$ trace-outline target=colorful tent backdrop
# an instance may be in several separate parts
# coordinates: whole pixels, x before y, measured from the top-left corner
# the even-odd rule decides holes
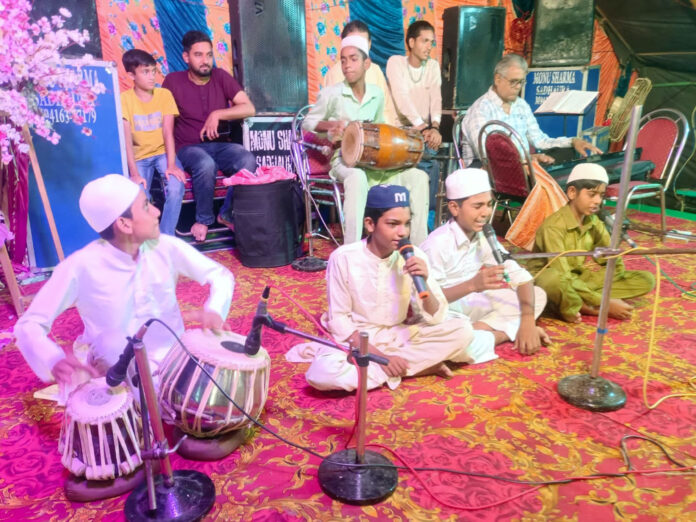
[[[323,79],[330,67],[339,61],[340,34],[346,23],[353,19],[359,19],[365,22],[373,34],[371,58],[382,67],[384,54],[406,54],[404,36],[409,25],[418,19],[430,22],[436,29],[436,50],[432,56],[441,62],[441,56],[443,25],[442,16],[445,9],[458,6],[482,6],[493,5],[489,0],[391,0],[379,3],[379,11],[375,10],[376,3],[369,0],[336,0],[328,1],[306,0],[309,101],[314,102],[319,89],[323,86]],[[603,120],[620,74],[620,68],[611,44],[604,30],[596,23],[590,65],[601,65],[599,96],[595,123],[600,124]],[[531,51],[531,19],[525,20],[518,19],[512,0],[501,0],[506,10],[505,52],[526,55]],[[401,32],[391,23],[388,31],[383,30],[388,14],[398,10],[394,4],[401,4],[402,21]]]
[[[182,55],[181,36],[190,29],[198,29],[208,33],[211,37],[215,61],[218,66],[231,72],[232,66],[232,59],[230,51],[230,40],[229,7],[226,0],[143,0],[132,2],[125,0],[96,0],[103,59],[118,63],[119,84],[122,91],[132,87],[132,83],[126,74],[121,62],[122,53],[134,48],[142,49],[152,54],[158,62],[159,73],[157,79],[160,84],[167,72],[186,69]]]

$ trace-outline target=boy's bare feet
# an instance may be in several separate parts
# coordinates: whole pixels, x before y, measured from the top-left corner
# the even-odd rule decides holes
[[[201,242],[205,240],[207,236],[208,226],[200,223],[194,223],[190,230],[192,235],[196,241]]]

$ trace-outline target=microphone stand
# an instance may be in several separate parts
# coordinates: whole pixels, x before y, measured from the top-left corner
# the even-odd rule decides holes
[[[190,470],[173,470],[169,458],[169,454],[176,451],[176,447],[170,450],[164,432],[153,381],[146,350],[141,338],[136,337],[131,340],[136,364],[140,397],[144,448],[141,454],[145,464],[146,480],[133,490],[126,501],[125,508],[126,519],[130,521],[187,521],[200,520],[211,508],[215,499],[215,487],[210,478],[201,472]],[[155,479],[151,463],[152,459],[159,459],[161,463],[161,474]],[[150,439],[150,427],[154,436],[154,444]]]
[[[348,449],[336,452],[325,458],[319,466],[318,475],[319,484],[324,492],[333,499],[349,504],[360,505],[375,504],[389,497],[395,490],[398,483],[398,470],[385,456],[370,450],[365,450],[367,391],[367,368],[371,360],[386,366],[390,361],[386,358],[368,353],[368,334],[361,331],[359,350],[350,347],[350,354],[358,368],[359,377],[356,398],[358,402],[356,449]],[[282,322],[276,321],[267,314],[263,316],[264,324],[272,329],[281,333],[287,333],[338,349],[342,349],[335,343],[289,327]]]
[[[626,395],[623,389],[617,384],[598,375],[601,358],[603,341],[604,336],[607,332],[606,326],[611,296],[611,291],[617,258],[612,257],[607,260],[603,290],[600,307],[594,346],[593,358],[590,374],[573,375],[565,377],[559,381],[557,388],[560,396],[567,402],[577,407],[592,411],[615,411],[625,406],[626,400]],[[615,223],[620,224],[612,229],[610,248],[617,249],[621,239],[622,230],[620,225],[623,221],[628,184],[636,143],[638,126],[643,105],[637,105],[632,109],[631,123],[627,140],[626,157],[622,171],[619,194],[619,198],[616,208]]]

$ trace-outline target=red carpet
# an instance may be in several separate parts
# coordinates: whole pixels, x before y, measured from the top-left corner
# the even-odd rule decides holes
[[[619,446],[624,435],[643,435],[660,441],[675,460],[689,466],[696,466],[695,397],[671,398],[650,412],[642,402],[642,379],[647,357],[653,294],[635,300],[638,307],[631,322],[609,321],[600,374],[621,385],[628,395],[627,407],[612,413],[591,413],[568,405],[557,395],[556,384],[564,376],[589,372],[596,320],[591,317],[574,326],[548,317],[541,320],[555,343],[534,357],[520,357],[508,344],[498,348],[501,359],[482,365],[458,368],[450,381],[434,377],[406,380],[397,390],[379,389],[368,394],[368,442],[390,447],[413,466],[447,468],[530,481],[543,481],[626,471]],[[546,486],[527,494],[534,486],[440,472],[422,472],[422,477],[433,492],[450,504],[468,508],[495,504],[522,493],[517,499],[480,510],[453,509],[437,502],[411,473],[400,469],[397,490],[388,500],[370,507],[349,506],[333,501],[322,492],[316,477],[320,460],[255,428],[249,442],[224,460],[202,464],[173,456],[174,469],[197,469],[210,475],[216,487],[217,499],[206,520],[592,520],[696,520],[696,478],[688,474],[640,474]],[[122,520],[125,497],[85,504],[67,502],[62,488],[66,474],[57,449],[63,409],[32,396],[41,386],[11,341],[0,353],[0,511],[1,520]],[[285,362],[284,353],[299,340],[266,331],[262,340],[272,359],[269,395],[261,421],[286,438],[325,455],[343,449],[353,426],[355,399],[352,394],[315,392],[304,381],[305,365]],[[696,392],[687,382],[696,375],[696,301],[684,299],[673,285],[663,279],[648,395],[651,403],[667,393]],[[229,322],[233,331],[247,334],[260,291],[269,283],[281,288],[317,316],[325,307],[324,273],[304,274],[290,269],[249,269],[242,267],[232,252],[216,252],[210,256],[230,267],[238,280]],[[676,469],[653,444],[632,439],[627,444],[634,469]],[[692,256],[662,257],[662,269],[685,289],[696,279],[696,262]],[[277,319],[299,329],[314,331],[309,321],[275,290],[268,311]],[[76,312],[70,309],[54,325],[53,336],[61,345],[69,346],[83,328]],[[198,308],[206,296],[195,283],[182,280],[177,292],[184,311]],[[14,320],[8,294],[0,305],[0,341],[9,341]],[[668,226],[696,233],[695,223],[669,218]],[[628,258],[627,267],[654,270],[646,258]],[[640,245],[662,246],[653,236],[631,233]],[[694,244],[668,239],[663,246],[687,247]],[[640,215],[641,222],[657,225],[657,216]],[[329,245],[321,245],[319,255],[329,255]],[[374,447],[397,463],[394,455]]]

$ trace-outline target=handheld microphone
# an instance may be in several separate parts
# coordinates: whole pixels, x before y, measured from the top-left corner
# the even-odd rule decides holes
[[[111,388],[119,385],[126,379],[127,371],[130,362],[134,356],[134,344],[141,342],[148,328],[155,319],[150,319],[143,324],[134,337],[127,337],[128,342],[123,352],[119,357],[118,361],[112,366],[108,370],[106,374],[106,382]]]
[[[605,209],[601,209],[597,214],[599,218],[603,220],[606,226],[610,232],[613,231],[615,224],[614,216],[606,211]],[[621,235],[621,239],[625,241],[632,248],[636,248],[638,245],[630,238],[626,232],[622,231]]]
[[[486,223],[483,227],[483,233],[489,245],[493,255],[495,259],[498,264],[504,264],[505,259],[503,254],[498,247],[498,243],[496,238],[496,234],[493,228],[490,223]]]
[[[423,277],[418,275],[412,276],[413,282],[418,294],[421,299],[427,299],[430,295]],[[406,261],[414,255],[414,250],[409,238],[404,238],[399,241],[398,246],[399,252]]]
[[[268,316],[267,311],[267,304],[270,292],[270,287],[266,286],[262,293],[261,298],[257,306],[256,313],[254,317],[250,331],[245,341],[244,348],[244,352],[248,355],[252,356],[259,352],[261,344],[261,339],[262,327],[267,321]]]
[[[500,250],[497,240],[495,231],[490,223],[486,223],[483,227],[482,231],[488,243],[497,264],[503,265],[505,260],[506,255]],[[503,273],[503,278],[506,282],[510,283],[510,277],[505,270]]]

